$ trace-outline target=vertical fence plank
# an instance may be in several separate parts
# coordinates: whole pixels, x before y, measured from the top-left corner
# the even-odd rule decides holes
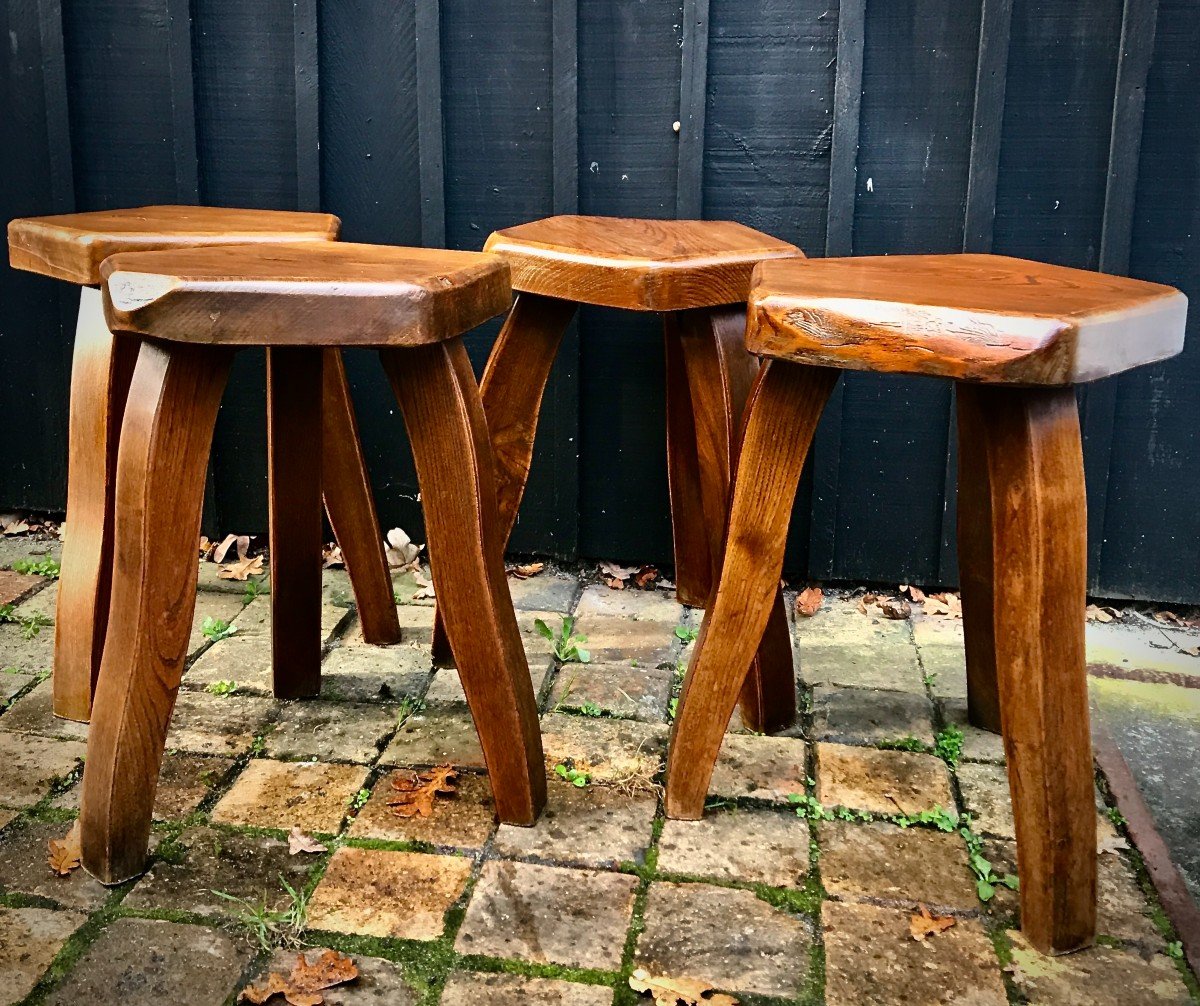
[[[684,0],[683,39],[681,58],[680,102],[676,199],[676,216],[681,219],[696,219],[702,216],[705,121],[708,69],[709,23],[709,0]]]
[[[75,199],[68,98],[68,87],[64,45],[61,0],[38,0],[37,8],[41,59],[42,89],[45,105],[46,134],[51,202],[49,208],[50,212],[62,213],[71,212],[75,207]]]
[[[443,247],[446,242],[446,225],[442,91],[441,12],[439,0],[416,0],[416,19],[417,105],[420,160],[422,243],[430,247]]]
[[[294,0],[293,13],[295,132],[297,174],[297,209],[315,211],[320,208],[319,91],[318,46],[318,24],[316,0]]]
[[[557,214],[573,214],[578,212],[579,197],[578,110],[578,0],[553,0],[552,15],[552,50],[553,86],[552,103],[553,125],[553,211]]]

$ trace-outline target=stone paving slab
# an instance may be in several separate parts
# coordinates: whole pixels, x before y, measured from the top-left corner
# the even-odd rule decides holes
[[[483,954],[532,962],[615,971],[620,967],[626,930],[631,920],[637,878],[626,875],[499,861],[485,863],[454,945],[456,950],[465,955]]]
[[[309,904],[309,926],[314,929],[361,935],[425,941],[437,940],[444,933],[444,915],[463,893],[472,868],[471,860],[462,857],[344,847],[336,851]]]
[[[86,746],[78,741],[56,740],[14,733],[0,733],[0,803],[13,808],[22,808],[35,804],[47,795],[55,784],[62,781],[78,768],[86,754]]]
[[[0,670],[0,711],[3,711],[5,705],[36,679],[34,675],[23,673],[10,668]],[[3,728],[3,718],[0,718],[0,728]]]
[[[322,666],[322,698],[341,701],[374,702],[399,702],[406,698],[420,696],[427,686],[431,667],[431,657],[428,649],[405,643],[385,647],[366,644],[341,646],[332,649]]]
[[[55,621],[57,605],[59,585],[57,580],[52,580],[27,599],[16,606],[15,610],[18,615],[24,617],[38,616],[51,622]],[[22,575],[24,580],[45,581],[42,577]]]
[[[0,606],[14,604],[21,598],[40,588],[50,580],[38,575],[17,573],[11,570],[5,569],[0,571]]]
[[[467,701],[459,673],[456,668],[440,668],[435,673],[432,681],[424,697],[426,703],[431,706],[438,705],[467,707]],[[545,682],[555,667],[555,661],[547,654],[527,653],[527,666],[534,695],[540,695]]]
[[[11,668],[25,673],[34,674],[49,671],[53,665],[53,631],[51,627],[44,627],[30,639],[25,639],[22,627],[14,624],[0,624],[0,669]]]
[[[938,807],[954,809],[954,799],[946,766],[941,760],[932,755],[821,743],[816,745],[817,799],[826,807],[841,806],[880,815],[913,814]]]
[[[645,591],[635,589],[613,590],[602,584],[591,584],[583,590],[575,610],[576,617],[581,620],[607,617],[636,618],[643,621],[660,623],[672,627],[684,621],[685,609],[674,597],[673,593],[659,590]]]
[[[673,665],[678,652],[678,643],[671,625],[638,619],[595,616],[577,623],[576,632],[587,636],[586,647],[596,663],[630,663],[635,661],[642,666]]]
[[[812,737],[816,740],[829,740],[847,743],[870,744],[912,738],[932,748],[934,741],[931,705],[924,694],[822,686],[813,689]]]
[[[731,809],[727,810],[709,810],[701,821],[665,821],[658,845],[658,870],[662,872],[723,880],[761,883],[776,887],[801,887],[809,872],[810,834],[808,824],[791,812]]]
[[[195,659],[185,672],[182,681],[184,689],[204,689],[216,682],[234,682],[237,686],[237,694],[254,694],[269,697],[272,693],[271,646],[269,635],[247,633],[231,636],[213,644]]]
[[[469,712],[464,709],[431,706],[423,711],[410,716],[403,722],[381,757],[380,764],[423,767],[450,764],[458,768],[482,769],[486,767],[478,735]]]
[[[315,760],[371,763],[377,758],[381,749],[397,728],[399,714],[394,706],[362,703],[334,702],[317,699],[287,702],[282,706],[273,729],[266,737],[265,753],[272,758],[291,760]]]
[[[1003,766],[991,764],[976,764],[966,763],[959,766],[956,772],[965,809],[974,817],[973,829],[982,834],[1006,838],[1015,838],[1015,828],[1007,772]]]
[[[659,883],[650,884],[645,914],[645,927],[637,942],[634,962],[654,975],[681,976],[701,979],[724,991],[791,997],[797,994],[807,974],[811,934],[808,922],[775,908],[748,891],[693,884]]]
[[[206,617],[232,624],[245,606],[244,597],[231,593],[208,592],[198,594],[187,650],[187,654],[193,654],[200,648],[210,643],[209,638],[203,634],[203,625]]]
[[[961,755],[963,760],[999,763],[1005,763],[1005,753],[1002,735],[971,726],[968,721],[966,698],[942,700],[938,705],[944,722],[959,729],[964,734]]]
[[[673,676],[671,670],[651,665],[632,666],[629,662],[617,663],[566,664],[561,669],[550,692],[549,707],[556,710],[598,710],[610,716],[660,723],[665,716]]]
[[[563,763],[587,772],[594,783],[620,785],[643,789],[650,788],[662,765],[666,744],[666,730],[663,726],[640,723],[636,721],[572,716],[550,712],[541,720],[543,748],[548,769],[553,774],[556,765]]]
[[[574,575],[547,571],[523,580],[512,577],[506,578],[513,606],[519,610],[537,611],[570,612],[574,605],[576,596],[579,592],[578,578]]]
[[[786,737],[725,734],[710,785],[710,795],[729,798],[748,797],[775,802],[787,802],[790,795],[805,792],[807,775],[806,767],[807,747],[802,740]]]
[[[459,774],[455,795],[447,798],[440,797],[434,801],[432,816],[398,817],[386,802],[396,794],[391,782],[398,777],[412,778],[409,770],[398,770],[382,776],[375,785],[370,798],[358,813],[349,831],[353,837],[408,842],[423,842],[434,846],[451,847],[474,851],[482,848],[495,831],[495,811],[490,784],[486,776],[464,772]]]
[[[0,719],[0,732],[32,733],[47,737],[85,742],[88,732],[87,724],[54,716],[53,710],[53,687],[51,679],[45,679],[14,703]],[[15,676],[2,675],[0,682]]]
[[[257,589],[258,594],[269,594],[269,561],[264,555],[264,568],[268,570],[263,574],[251,577],[245,581],[220,578],[220,564],[200,559],[198,566],[198,589],[200,593],[218,592],[234,594],[245,597],[248,584],[254,584],[251,590]],[[265,536],[255,541],[254,545],[265,544]]]
[[[257,696],[234,694],[225,696],[182,690],[178,694],[166,742],[167,749],[187,752],[191,754],[237,756],[249,750],[257,736],[264,731],[275,714],[277,706],[272,700]]]
[[[609,1006],[613,1001],[613,990],[606,986],[578,984],[554,979],[530,978],[502,973],[488,974],[457,972],[449,976],[439,1006]]]
[[[356,765],[295,763],[258,759],[251,761],[212,811],[213,822],[287,830],[296,825],[306,832],[337,833],[351,802],[367,777],[367,769]]]
[[[634,795],[597,785],[578,787],[557,779],[548,784],[548,805],[533,828],[501,824],[494,843],[495,855],[508,858],[530,857],[555,862],[601,868],[612,868],[624,863],[642,864],[651,839],[652,823],[657,807],[655,796],[642,793]]]
[[[66,911],[55,911],[39,908],[12,908],[0,907],[0,1002],[6,1005],[20,1003],[33,988],[42,974],[50,965],[66,941],[87,918],[85,913]]]
[[[422,999],[406,980],[403,965],[384,959],[354,953],[353,959],[359,973],[357,978],[346,984],[321,991],[324,1006],[418,1006]],[[277,950],[266,965],[260,968],[248,984],[261,984],[270,972],[288,975],[296,963],[299,951]],[[309,964],[314,964],[326,948],[317,947],[303,950],[303,956]],[[270,1001],[271,1006],[283,1006],[282,1000],[277,997]]]
[[[206,757],[168,752],[164,757],[156,790],[153,814],[155,821],[181,820],[191,813],[228,775],[235,763],[233,759],[218,757]],[[51,806],[61,809],[79,810],[81,784],[77,783],[51,801]]]
[[[71,822],[49,822],[25,820],[8,826],[0,837],[0,889],[49,899],[68,908],[95,910],[108,899],[109,890],[81,869],[75,870],[65,877],[54,874],[48,866],[48,841],[64,839],[71,827]]]
[[[978,921],[962,918],[950,929],[920,943],[912,939],[909,930],[910,912],[861,904],[827,902],[821,906],[826,956],[826,1006],[886,1006],[906,1004],[960,1003],[975,1006],[1008,1006],[998,958]]]
[[[65,980],[46,1000],[49,1006],[78,1006],[82,1003],[120,1003],[124,1006],[153,1006],[170,1003],[186,1003],[190,1006],[223,1006],[254,954],[246,942],[237,942],[219,930],[152,920],[123,918],[113,921],[89,948]]]

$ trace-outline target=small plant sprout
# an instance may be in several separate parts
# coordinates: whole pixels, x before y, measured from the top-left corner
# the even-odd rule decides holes
[[[201,630],[203,635],[213,642],[217,642],[231,636],[237,632],[237,628],[224,620],[205,615],[202,623]]]
[[[681,625],[677,625],[674,630],[674,635],[686,644],[693,642],[698,638],[698,631],[694,628]]]
[[[590,775],[586,772],[563,763],[560,763],[555,766],[555,770],[556,775],[578,788],[585,788],[591,781]]]
[[[223,697],[233,694],[237,691],[238,685],[236,681],[230,680],[220,680],[211,682],[206,686],[205,691],[210,694]]]
[[[948,725],[937,734],[935,741],[935,753],[952,768],[957,767],[961,757],[964,740],[964,732],[954,725]]]
[[[309,895],[303,888],[295,888],[280,874],[279,879],[287,895],[287,902],[280,909],[269,909],[265,901],[257,904],[223,891],[211,890],[212,894],[239,907],[234,913],[235,921],[246,928],[256,940],[263,951],[270,952],[277,941],[285,946],[293,947],[299,944],[300,937],[306,927]]]
[[[244,602],[248,604],[262,593],[261,585],[259,580],[251,578],[246,581],[243,593]]]
[[[14,572],[26,575],[34,575],[57,579],[60,575],[61,570],[59,562],[52,558],[48,557],[40,560],[26,559],[18,559],[13,562],[11,567]]]
[[[588,642],[587,636],[574,633],[575,619],[571,616],[562,616],[562,623],[557,636],[542,618],[536,619],[534,624],[537,633],[552,643],[555,658],[561,663],[577,662],[582,663],[590,663],[590,652],[579,645]]]
[[[356,793],[351,805],[351,809],[356,812],[360,810],[367,803],[370,798],[371,792],[369,788],[362,788]]]
[[[20,626],[23,639],[27,641],[37,636],[41,628],[52,624],[52,620],[46,616],[38,612],[28,615],[17,614],[12,603],[0,605],[0,623],[12,623]]]
[[[598,718],[603,716],[603,710],[595,703],[590,701],[586,701],[579,706],[578,711],[581,715],[589,717]]]

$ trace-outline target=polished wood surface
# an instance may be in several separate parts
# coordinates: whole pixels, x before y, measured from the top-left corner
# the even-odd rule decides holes
[[[495,463],[497,500],[502,550],[508,543],[528,478],[537,426],[545,388],[561,339],[576,311],[575,303],[526,293],[519,293],[492,349],[479,386]],[[436,666],[451,666],[455,661],[439,610],[433,630],[433,659]]]
[[[513,289],[590,304],[642,311],[671,311],[745,302],[753,267],[763,259],[796,257],[802,253],[790,244],[737,223],[725,221],[656,220],[585,216],[556,216],[493,232],[484,249],[499,254],[511,264]]]
[[[960,456],[978,455],[990,501],[993,641],[1005,746],[1018,846],[1022,932],[1042,952],[1065,953],[1091,944],[1096,932],[1096,854],[1094,790],[1085,657],[1086,553],[1086,497],[1077,405],[1072,389],[993,388],[960,384],[957,389],[960,412],[968,420],[960,429]],[[960,522],[975,515],[960,504]]]
[[[353,591],[363,640],[372,644],[391,644],[401,641],[400,626],[371,484],[362,451],[357,421],[351,400],[349,383],[341,351],[335,347],[323,350],[323,424],[321,458],[322,485],[327,515],[342,554]]]
[[[272,683],[275,697],[285,699],[315,697],[320,693],[322,646],[321,616],[323,555],[322,484],[323,398],[323,352],[319,346],[267,348],[267,388],[268,492],[271,586]]]
[[[113,254],[127,251],[309,240],[332,241],[338,236],[340,221],[330,214],[195,206],[162,205],[18,219],[7,225],[11,266],[79,284],[94,285],[101,283],[100,263]]]
[[[503,536],[496,501],[496,476],[481,399],[462,340],[457,338],[410,350],[384,350],[380,356],[403,413],[413,452],[424,509],[432,576],[445,625],[483,751],[499,819],[510,824],[533,825],[546,802],[546,783],[536,701],[503,567]]]
[[[706,543],[693,554],[707,558],[710,568],[706,580],[709,588],[700,604],[707,605],[721,574],[729,515],[730,492],[741,438],[746,403],[760,363],[744,349],[745,306],[735,306],[679,312],[668,327],[676,330],[686,370],[693,435],[690,452],[694,453]],[[796,695],[790,630],[783,593],[780,585],[759,648],[754,657],[742,691],[740,704],[744,726],[757,732],[772,733],[794,724],[796,713]]]
[[[448,339],[508,309],[511,301],[507,267],[500,258],[479,253],[341,243],[309,242],[256,246],[233,246],[116,254],[103,263],[106,315],[112,329],[189,342],[246,345],[329,345],[331,331],[341,346],[414,346]]]
[[[801,470],[823,407],[836,382],[838,371],[770,360],[762,369],[750,394],[741,452],[737,462],[722,575],[713,602],[709,605],[685,680],[670,738],[667,772],[666,811],[671,818],[697,820],[702,816],[710,780],[724,734],[767,625],[779,590],[787,528]]]
[[[83,778],[80,815],[83,866],[104,883],[117,883],[143,871],[159,772],[194,615],[198,574],[195,546],[199,536],[204,482],[215,419],[232,357],[226,350],[148,342],[141,347],[129,392],[118,458],[115,532],[116,550],[109,632],[97,687]]]
[[[848,369],[937,375],[972,381],[1037,385],[1064,385],[1093,380],[1178,354],[1183,344],[1187,298],[1169,286],[1001,256],[972,254],[895,256],[765,262],[759,267],[751,293],[747,345],[756,354]]]
[[[113,527],[118,445],[121,421],[139,347],[137,338],[113,335],[105,324],[100,291],[84,287],[81,297],[72,361],[68,440],[69,446],[67,504],[70,532],[63,542],[62,566],[57,604],[53,681],[53,709],[58,716],[84,722],[89,719],[96,678],[99,673],[107,623],[113,567]]]

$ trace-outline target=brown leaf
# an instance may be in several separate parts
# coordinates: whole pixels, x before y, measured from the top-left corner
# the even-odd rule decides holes
[[[344,567],[345,563],[341,548],[335,543],[330,543],[325,545],[322,551],[323,557],[323,568]]]
[[[200,560],[208,560],[215,546],[213,542],[205,536],[201,534],[198,546]]]
[[[544,570],[545,564],[541,562],[535,562],[527,564],[517,564],[509,565],[506,570],[507,573],[517,579],[524,580],[539,574]]]
[[[287,978],[275,972],[270,973],[265,984],[261,986],[248,986],[239,993],[238,1002],[246,1001],[260,1006],[268,1001],[273,995],[282,995],[289,1006],[320,1006],[324,1003],[323,990],[351,981],[358,977],[359,971],[352,959],[333,950],[326,950],[311,966],[303,954],[299,954],[290,974]]]
[[[1162,610],[1153,613],[1152,617],[1156,621],[1166,624],[1184,626],[1185,622],[1179,615],[1169,610]]]
[[[3,535],[14,535],[26,533],[31,530],[30,524],[19,518],[9,523],[5,524],[3,531]]]
[[[293,826],[290,831],[288,837],[290,855],[296,855],[300,853],[322,853],[327,851],[327,847],[305,833],[297,826]]]
[[[652,566],[643,566],[634,576],[635,582],[640,589],[647,589],[647,584],[651,584],[658,578],[659,574],[658,570]]]
[[[959,595],[949,592],[928,595],[924,605],[924,614],[929,615],[935,615],[953,618],[962,618],[961,601]]]
[[[396,816],[406,818],[432,816],[434,803],[439,795],[450,796],[455,794],[458,773],[451,765],[445,764],[421,773],[402,774],[398,772],[392,779],[391,786],[398,796],[387,801]]]
[[[230,548],[235,546],[235,553],[239,560],[245,560],[249,550],[250,537],[246,535],[237,535],[229,534],[212,550],[212,561],[219,564],[226,561]]]
[[[822,588],[815,586],[810,586],[801,591],[797,596],[795,604],[795,613],[803,617],[811,617],[815,615],[822,605],[824,596]]]
[[[1104,608],[1090,603],[1086,608],[1086,617],[1087,621],[1092,621],[1106,623],[1113,621],[1113,616]]]
[[[655,977],[645,970],[639,968],[633,972],[628,982],[631,989],[640,993],[651,993],[657,1006],[702,1006],[702,1004],[716,1004],[716,1006],[738,1006],[739,1000],[727,995],[712,992],[711,983],[688,978]]]
[[[218,579],[245,581],[252,575],[258,575],[264,573],[263,557],[259,555],[252,558],[242,558],[234,562],[221,565],[218,572]]]
[[[436,597],[433,583],[427,578],[426,578],[421,570],[418,568],[412,570],[413,579],[419,585],[420,589],[413,593],[411,600],[427,599]]]
[[[48,863],[52,872],[60,876],[66,876],[81,865],[81,843],[79,822],[77,820],[63,839],[59,840],[49,840],[48,845]]]
[[[410,568],[417,560],[419,553],[424,546],[412,542],[406,532],[399,528],[393,528],[386,533],[385,540],[385,554],[389,566],[395,568]]]
[[[924,602],[926,598],[926,594],[918,587],[906,584],[902,584],[899,588],[899,593],[915,603],[920,603]]]
[[[899,620],[908,619],[911,615],[911,606],[907,600],[892,598],[884,598],[878,602],[879,611],[888,619]]]
[[[919,914],[912,915],[910,922],[910,934],[915,941],[922,942],[928,937],[936,935],[947,930],[956,924],[956,919],[950,916],[944,917],[933,915],[924,904],[919,904]]]
[[[1194,657],[1200,657],[1200,645],[1186,649],[1180,649],[1179,652],[1183,655]]]
[[[625,589],[627,579],[638,571],[639,567],[623,567],[606,561],[599,563],[599,571],[602,579],[609,588],[620,590]]]

